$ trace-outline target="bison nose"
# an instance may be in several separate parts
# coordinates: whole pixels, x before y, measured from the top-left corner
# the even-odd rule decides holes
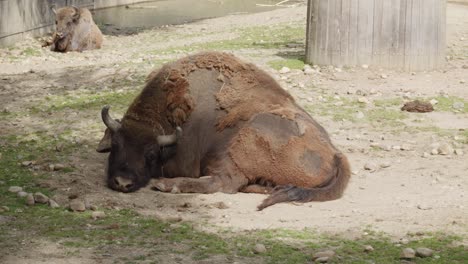
[[[116,177],[114,180],[115,183],[118,188],[119,189],[123,191],[127,191],[131,188],[132,188],[134,184],[133,183],[130,179],[128,179],[121,177]]]

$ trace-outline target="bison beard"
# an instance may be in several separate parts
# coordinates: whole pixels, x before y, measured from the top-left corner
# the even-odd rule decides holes
[[[350,169],[346,157],[333,146],[326,131],[295,103],[293,98],[268,75],[253,65],[241,61],[228,53],[208,52],[186,57],[169,64],[149,75],[146,86],[129,108],[121,121],[116,121],[109,116],[108,107],[103,108],[102,117],[108,129],[97,150],[101,152],[111,152],[108,164],[108,186],[122,192],[134,191],[147,183],[153,177],[153,189],[165,192],[203,193],[230,192],[271,193],[257,209],[261,210],[276,203],[293,201],[304,202],[333,200],[341,197],[350,177]]]

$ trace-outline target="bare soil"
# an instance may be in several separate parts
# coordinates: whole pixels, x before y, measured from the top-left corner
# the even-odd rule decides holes
[[[111,191],[105,186],[104,175],[106,155],[95,153],[94,148],[103,134],[104,128],[97,111],[66,109],[34,115],[20,115],[12,119],[0,120],[0,136],[31,133],[43,131],[52,136],[66,130],[72,130],[70,140],[81,146],[80,153],[73,152],[67,163],[76,170],[68,174],[55,174],[43,184],[55,190],[58,203],[66,204],[69,194],[77,194],[100,206],[112,208],[131,208],[142,214],[170,220],[175,218],[195,222],[200,229],[214,231],[221,227],[236,230],[248,230],[278,228],[298,229],[311,228],[321,232],[334,233],[349,237],[360,236],[367,229],[382,231],[397,239],[406,236],[408,232],[443,232],[466,236],[468,229],[468,139],[464,138],[468,129],[468,115],[466,111],[449,110],[426,113],[408,113],[400,121],[406,125],[394,126],[378,120],[353,122],[334,119],[331,114],[313,114],[314,118],[326,128],[336,146],[346,154],[352,166],[353,175],[343,198],[337,201],[301,204],[279,204],[260,212],[255,208],[267,196],[254,194],[169,194],[156,192],[146,188],[134,193],[127,194]],[[104,49],[77,53],[60,54],[37,48],[39,43],[32,39],[18,44],[12,49],[0,49],[0,110],[18,113],[47,101],[45,97],[76,96],[107,91],[121,93],[141,89],[144,77],[159,63],[181,57],[186,51],[164,54],[151,52],[152,50],[189,45],[232,38],[236,31],[252,26],[301,25],[305,24],[306,5],[261,13],[237,15],[201,21],[191,24],[153,29],[129,36],[106,36]],[[293,95],[302,106],[313,108],[328,100],[332,112],[341,107],[341,102],[354,102],[366,97],[365,110],[373,110],[377,101],[398,98],[402,104],[388,107],[397,110],[407,101],[415,99],[449,96],[468,101],[468,6],[448,4],[448,45],[446,66],[438,71],[410,73],[373,68],[344,68],[322,67],[319,72],[307,75],[298,69],[282,74],[268,66],[268,61],[282,59],[285,52],[300,53],[304,47],[265,50],[247,49],[227,50],[268,71]],[[52,245],[38,245],[25,256],[21,256],[22,263],[35,263],[34,260],[51,259],[51,252],[61,252]],[[445,142],[462,151],[464,155],[422,155],[431,152],[435,145],[430,144]],[[59,259],[54,263],[84,263],[82,259]],[[37,54],[29,56],[23,52],[29,47],[37,49]],[[115,109],[113,115],[121,115],[124,109]],[[8,263],[16,263],[17,257],[11,256]],[[369,170],[363,169],[367,163],[375,166]],[[219,209],[219,202],[226,204],[228,208]],[[91,255],[84,254],[83,258],[89,260]],[[354,116],[361,110],[357,109],[350,116]],[[133,86],[137,79],[141,86]]]

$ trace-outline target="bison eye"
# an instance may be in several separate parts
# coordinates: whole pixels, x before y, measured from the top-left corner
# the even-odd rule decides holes
[[[58,21],[55,21],[56,26],[58,23]]]

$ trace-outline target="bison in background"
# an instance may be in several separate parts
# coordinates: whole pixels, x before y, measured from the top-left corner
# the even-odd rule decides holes
[[[66,7],[58,9],[59,10],[52,9],[56,16],[55,25],[56,23],[56,30],[51,41],[44,46],[51,45],[51,50],[58,52],[81,51],[101,48],[103,40],[103,36],[100,30],[94,22],[90,11],[85,8],[78,8],[73,6],[71,7]]]
[[[269,193],[271,195],[258,206],[259,210],[279,202],[297,201],[301,202],[334,200],[340,198],[350,179],[350,168],[346,157],[333,146],[326,131],[295,102],[291,95],[281,88],[278,83],[266,73],[255,66],[241,61],[232,55],[218,52],[207,52],[186,57],[169,64],[150,74],[146,86],[130,106],[121,121],[110,118],[108,105],[101,110],[103,122],[107,127],[106,132],[98,147],[97,152],[110,152],[107,170],[107,182],[109,187],[117,191],[131,192],[147,185],[154,178],[153,189],[164,192],[200,193],[229,192]]]

